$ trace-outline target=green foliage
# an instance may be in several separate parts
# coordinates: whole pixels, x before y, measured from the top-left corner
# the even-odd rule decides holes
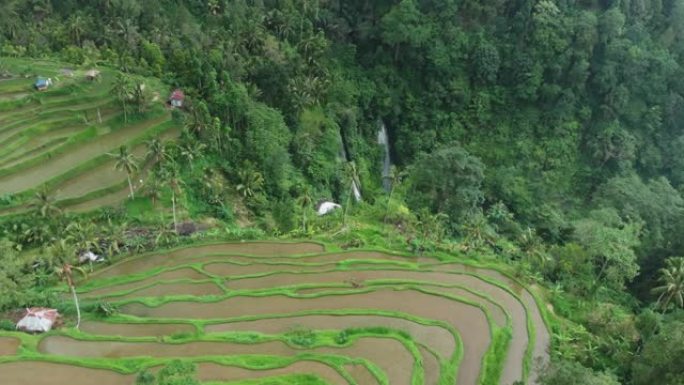
[[[178,360],[174,360],[166,365],[165,367],[160,370],[157,376],[157,385],[199,385],[200,383],[196,378],[197,368],[194,363]]]
[[[606,373],[598,373],[575,362],[561,360],[550,364],[544,371],[540,378],[540,383],[544,385],[619,385],[620,383],[613,375]]]
[[[684,383],[684,375],[681,370],[684,365],[684,322],[674,320],[664,323],[658,333],[647,340],[641,353],[636,359],[633,370],[634,385],[658,384],[671,385],[679,385]]]
[[[575,238],[579,244],[583,246],[592,258],[596,271],[596,285],[599,281],[604,285],[619,290],[636,276],[639,270],[634,249],[639,243],[639,232],[642,226],[636,222],[624,222],[614,209],[602,209],[591,212],[588,218],[580,220],[575,223]]]
[[[305,348],[309,348],[315,345],[318,340],[318,336],[314,330],[302,328],[294,328],[286,333],[286,337],[289,342],[294,345]]]
[[[427,207],[434,213],[445,213],[454,225],[476,210],[481,204],[484,198],[481,187],[484,176],[484,167],[479,159],[471,155],[458,144],[451,144],[428,154],[423,154],[411,168],[409,179],[408,203],[415,208]]]

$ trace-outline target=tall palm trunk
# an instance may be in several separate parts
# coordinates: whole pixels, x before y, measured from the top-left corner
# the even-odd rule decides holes
[[[390,189],[390,191],[388,197],[386,211],[383,221],[385,223],[387,223],[387,219],[389,214],[390,209],[391,199],[393,194],[394,188],[394,183]]]
[[[302,226],[303,232],[307,233],[306,232],[306,226],[307,220],[306,211],[307,207],[304,207],[302,215]]]
[[[77,316],[77,320],[76,329],[79,329],[80,325],[81,317],[80,307],[77,295],[75,289],[74,285],[69,285],[73,300],[76,307]]]
[[[351,182],[351,183],[349,195],[348,195],[346,204],[345,204],[343,216],[343,226],[346,226],[346,221],[347,217],[348,209],[351,203],[351,198],[354,194],[354,181]]]
[[[177,234],[178,230],[177,220],[176,211],[176,206],[175,191],[172,191],[172,208],[173,214],[174,230]]]
[[[127,172],[127,177],[130,193],[131,199],[135,199],[134,192],[131,179],[130,172]]]

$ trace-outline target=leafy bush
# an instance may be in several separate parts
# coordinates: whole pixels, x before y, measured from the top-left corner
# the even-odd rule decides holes
[[[294,345],[306,348],[313,346],[317,341],[318,337],[314,331],[309,329],[296,328],[285,335],[288,341]]]
[[[5,319],[0,319],[0,330],[9,331],[14,331],[15,329],[15,325],[12,321]]]
[[[96,304],[94,311],[95,314],[102,317],[109,317],[117,313],[119,309],[115,306],[108,302],[101,302]]]
[[[341,330],[343,331],[339,332],[335,338],[335,343],[339,345],[345,345],[349,340],[349,336],[346,330]]]

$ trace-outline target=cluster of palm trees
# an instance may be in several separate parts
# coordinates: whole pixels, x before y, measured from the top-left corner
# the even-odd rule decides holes
[[[172,143],[163,141],[157,138],[152,138],[146,142],[147,151],[143,159],[144,163],[151,163],[153,172],[147,177],[147,182],[143,183],[143,189],[154,202],[160,195],[160,190],[165,185],[170,188],[174,229],[178,227],[177,208],[177,197],[182,191],[184,183],[180,175],[180,168],[171,153],[175,150],[190,162],[197,157],[201,156],[202,147],[185,145],[177,147]],[[133,175],[140,169],[140,160],[135,157],[126,146],[121,146],[117,152],[109,155],[116,159],[115,169],[126,173],[129,189],[130,198],[135,200],[135,190],[132,183]]]
[[[128,119],[129,106],[133,105],[138,113],[144,113],[149,106],[151,99],[150,93],[146,88],[145,83],[140,79],[131,76],[125,73],[121,72],[117,74],[109,93],[114,96],[120,104],[122,108],[124,116],[124,122],[127,123]]]

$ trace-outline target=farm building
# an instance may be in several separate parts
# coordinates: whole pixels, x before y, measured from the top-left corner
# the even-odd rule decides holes
[[[34,84],[34,88],[39,91],[43,91],[48,89],[48,87],[52,85],[52,79],[50,78],[43,78],[41,77],[36,80]]]
[[[100,71],[93,69],[89,70],[85,73],[86,80],[93,81],[100,77]]]
[[[27,308],[23,316],[16,326],[15,329],[33,333],[50,331],[59,317],[59,313],[56,309],[52,309],[39,307],[35,307],[31,308]]]
[[[182,90],[178,89],[175,89],[171,94],[169,98],[168,102],[172,107],[179,108],[183,106],[183,101],[184,103],[185,96]]]

